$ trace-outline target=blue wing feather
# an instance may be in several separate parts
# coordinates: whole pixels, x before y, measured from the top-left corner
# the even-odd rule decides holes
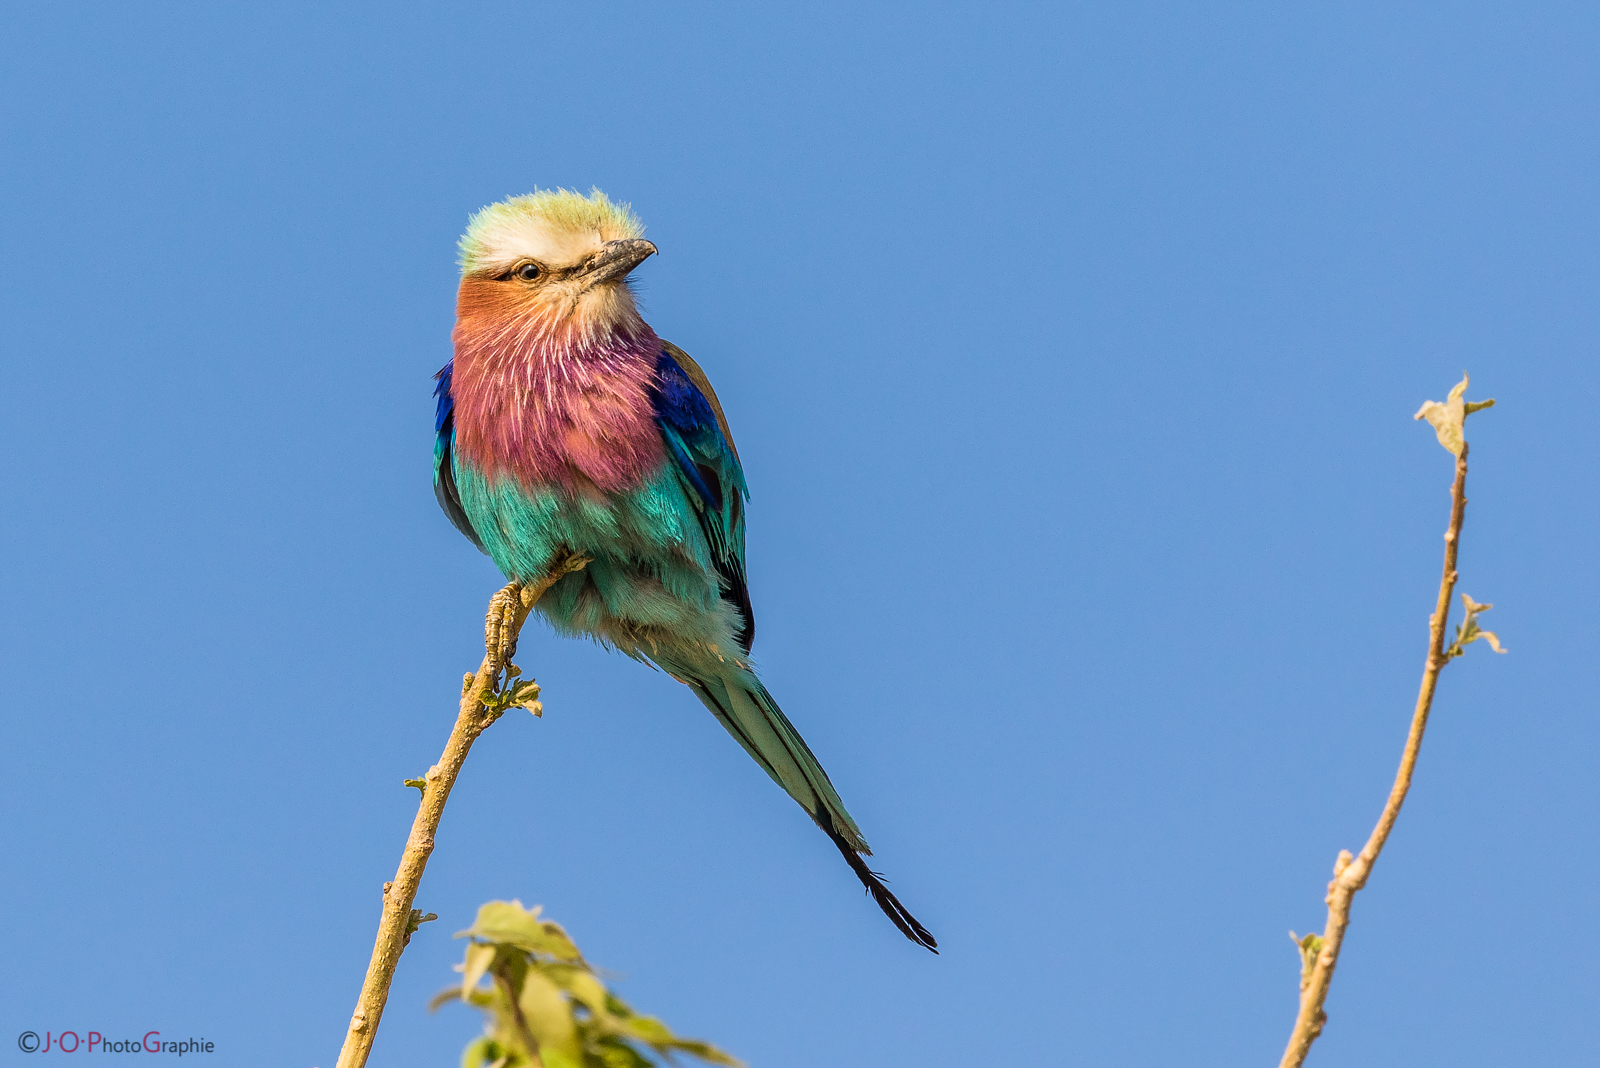
[[[702,391],[673,355],[663,350],[657,365],[657,379],[652,398],[656,419],[676,469],[692,495],[703,530],[724,585],[723,597],[738,608],[743,622],[736,638],[747,653],[754,637],[754,619],[746,579],[743,503],[749,497],[742,467],[722,427],[712,400]]]
[[[451,391],[453,359],[441,369],[435,377],[438,383],[433,395],[437,398],[435,431],[436,435],[434,454],[434,490],[439,504],[454,526],[474,543],[481,552],[485,550],[462,505],[455,479],[453,456],[454,429],[453,420],[453,397]]]

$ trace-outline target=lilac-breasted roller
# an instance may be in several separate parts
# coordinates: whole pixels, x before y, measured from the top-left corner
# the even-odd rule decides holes
[[[448,518],[514,582],[537,582],[568,552],[592,558],[584,569],[562,576],[536,604],[558,633],[586,636],[660,668],[690,688],[766,773],[789,793],[833,841],[877,903],[907,937],[933,951],[936,942],[861,859],[870,849],[814,754],[760,681],[748,656],[755,628],[745,571],[745,478],[726,418],[706,375],[685,352],[657,336],[637,310],[627,276],[656,250],[635,214],[596,191],[589,197],[560,189],[509,199],[474,214],[463,237],[453,360],[438,374],[435,462],[435,493]]]

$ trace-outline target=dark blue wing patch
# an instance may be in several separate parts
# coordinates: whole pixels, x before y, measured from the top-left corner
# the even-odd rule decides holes
[[[748,653],[754,637],[754,618],[745,573],[743,502],[747,494],[741,465],[723,432],[712,403],[673,357],[664,350],[657,363],[657,378],[652,394],[654,412],[668,451],[682,480],[693,493],[701,524],[723,583],[723,598],[738,609],[742,624],[736,636],[742,648]]]
[[[451,391],[453,359],[436,374],[437,385],[433,395],[437,398],[435,430],[436,434],[434,454],[434,489],[437,501],[453,525],[483,552],[484,548],[462,506],[454,475],[453,452],[454,427],[453,422],[453,397]]]

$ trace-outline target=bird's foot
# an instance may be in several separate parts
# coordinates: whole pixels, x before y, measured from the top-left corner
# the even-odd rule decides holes
[[[568,574],[581,570],[594,560],[586,555],[568,552],[557,560],[543,580],[525,585],[517,582],[509,583],[492,597],[485,623],[485,651],[503,667],[510,665],[517,649],[517,638],[522,619],[544,593],[561,578]]]
[[[502,665],[509,663],[516,650],[516,618],[520,605],[522,586],[517,583],[510,583],[495,594],[491,600],[485,623],[485,650]]]

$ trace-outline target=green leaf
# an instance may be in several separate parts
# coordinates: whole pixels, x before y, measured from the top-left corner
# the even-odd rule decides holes
[[[411,935],[417,932],[423,923],[436,921],[438,917],[436,913],[428,913],[424,915],[421,910],[415,908],[410,911],[404,937],[408,942]]]
[[[528,1068],[540,1062],[544,1068],[653,1068],[645,1049],[668,1055],[685,1053],[712,1064],[741,1068],[740,1062],[705,1041],[677,1037],[660,1019],[636,1013],[607,989],[559,924],[541,918],[539,907],[527,909],[518,901],[494,901],[481,906],[473,926],[457,935],[473,937],[461,965],[462,981],[436,996],[433,1006],[458,999],[486,1013],[488,1034],[468,1047],[462,1062],[465,1068]],[[486,988],[481,981],[486,973],[496,980]]]
[[[496,954],[496,947],[490,944],[472,943],[467,946],[463,966],[463,979],[460,989],[460,997],[468,997],[489,969]]]
[[[506,707],[521,707],[526,709],[537,717],[542,717],[542,704],[538,699],[541,689],[537,683],[532,681],[524,683],[518,683],[509,688]]]
[[[1462,598],[1465,609],[1464,621],[1456,626],[1456,636],[1444,653],[1444,659],[1447,660],[1464,655],[1466,646],[1481,639],[1487,641],[1496,653],[1503,654],[1509,651],[1502,647],[1497,635],[1493,632],[1481,630],[1478,625],[1478,616],[1492,608],[1493,604],[1479,604],[1463,593]]]
[[[539,968],[549,979],[587,1008],[598,1018],[610,1015],[607,1003],[609,995],[604,986],[594,974],[582,966],[567,964],[548,964]]]
[[[1313,933],[1298,938],[1292,930],[1290,936],[1300,950],[1302,962],[1302,983],[1308,981],[1314,969],[1323,947],[1325,941],[1320,935]]]
[[[433,1011],[453,1001],[459,1001],[470,1006],[486,1010],[492,1007],[495,997],[487,990],[479,989],[464,997],[459,986],[450,986],[433,997],[429,1003],[429,1011]]]
[[[671,1046],[672,1051],[685,1052],[709,1063],[727,1066],[731,1068],[743,1068],[743,1063],[708,1043],[697,1040],[676,1040]]]
[[[559,924],[539,919],[540,907],[529,910],[524,908],[519,901],[494,901],[481,906],[473,926],[466,931],[458,932],[457,937],[470,936],[484,940],[514,946],[532,953],[545,954],[564,961],[581,962],[581,955]]]
[[[1479,402],[1465,402],[1462,397],[1469,384],[1468,376],[1464,373],[1462,381],[1452,388],[1445,402],[1426,401],[1415,415],[1414,419],[1426,419],[1434,428],[1440,444],[1459,458],[1467,450],[1464,435],[1464,420],[1467,415],[1494,405],[1494,400]]]
[[[629,1013],[617,1014],[616,1021],[618,1028],[661,1053],[685,1052],[714,1064],[740,1066],[741,1062],[708,1043],[699,1040],[678,1038],[659,1018]]]
[[[631,1045],[617,1038],[607,1037],[597,1043],[595,1049],[600,1065],[604,1068],[653,1068],[653,1063],[642,1055]]]
[[[509,1068],[513,1065],[525,1065],[531,1062],[516,1055],[489,1036],[483,1036],[469,1044],[463,1054],[461,1061],[461,1068]]]
[[[518,1005],[530,1031],[538,1043],[547,1068],[558,1068],[554,1058],[559,1056],[568,1060],[574,1068],[581,1068],[583,1056],[576,1025],[569,1003],[557,986],[536,968],[526,974],[518,1000]]]
[[[676,1037],[664,1023],[655,1017],[639,1015],[633,1015],[619,1020],[621,1029],[652,1046],[665,1046],[675,1041]]]

